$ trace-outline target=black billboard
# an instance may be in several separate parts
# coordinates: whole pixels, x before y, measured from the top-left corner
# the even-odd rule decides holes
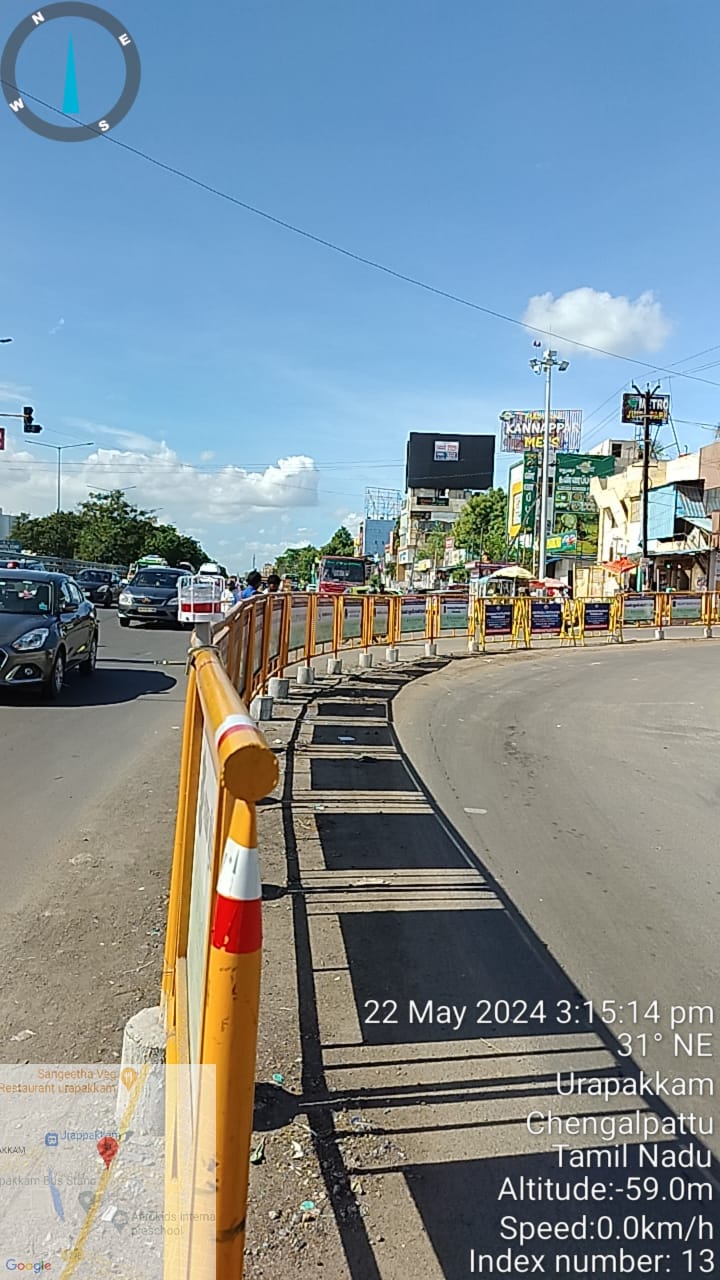
[[[439,431],[434,433],[411,432],[407,444],[406,489],[426,488],[460,490],[486,490],[493,486],[495,435],[463,435]]]

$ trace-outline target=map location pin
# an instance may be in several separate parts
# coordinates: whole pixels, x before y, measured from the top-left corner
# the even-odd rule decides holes
[[[138,1077],[138,1072],[133,1068],[127,1067],[121,1070],[120,1077],[122,1082],[128,1091],[131,1089]]]
[[[119,1148],[119,1144],[115,1138],[107,1136],[100,1139],[97,1145],[97,1149],[108,1170]]]

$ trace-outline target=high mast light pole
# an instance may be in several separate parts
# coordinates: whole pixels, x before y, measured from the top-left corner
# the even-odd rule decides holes
[[[558,359],[558,352],[549,348],[543,352],[542,358],[534,358],[529,361],[532,371],[540,376],[544,373],[546,380],[542,462],[538,578],[543,580],[546,576],[549,499],[550,439],[552,371],[556,367],[561,373],[568,369],[570,361]]]

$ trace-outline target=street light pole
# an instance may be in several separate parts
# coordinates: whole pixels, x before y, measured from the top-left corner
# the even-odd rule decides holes
[[[33,444],[55,450],[57,454],[57,501],[56,512],[60,514],[61,508],[62,463],[62,453],[67,449],[86,447],[92,447],[95,442],[79,442],[75,444],[59,445],[52,445],[33,440]]]
[[[531,359],[530,366],[537,375],[545,374],[546,381],[542,459],[540,517],[538,579],[546,578],[549,497],[551,397],[552,371],[555,367],[563,373],[569,366],[568,360],[559,360],[557,352],[549,348],[544,351],[542,358]]]

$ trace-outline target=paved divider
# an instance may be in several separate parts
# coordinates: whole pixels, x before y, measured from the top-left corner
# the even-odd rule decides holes
[[[190,1228],[165,1242],[165,1280],[242,1280],[261,970],[261,880],[257,846],[255,805],[276,787],[278,762],[246,707],[292,665],[308,667],[321,654],[336,660],[341,651],[388,645],[388,657],[402,645],[468,635],[470,649],[485,651],[490,643],[529,648],[537,639],[573,646],[592,638],[621,641],[625,627],[653,627],[662,638],[665,626],[700,626],[708,637],[719,618],[719,593],[660,594],[573,601],[547,597],[481,598],[451,593],[428,596],[319,597],[313,594],[262,595],[237,605],[213,630],[210,644],[193,643],[189,658],[179,794],[160,1011],[168,1064],[181,1070],[167,1073],[165,1122],[166,1142],[166,1212],[179,1222],[185,1207],[180,1171],[192,1169]],[[209,1245],[206,1222],[214,1221]]]

